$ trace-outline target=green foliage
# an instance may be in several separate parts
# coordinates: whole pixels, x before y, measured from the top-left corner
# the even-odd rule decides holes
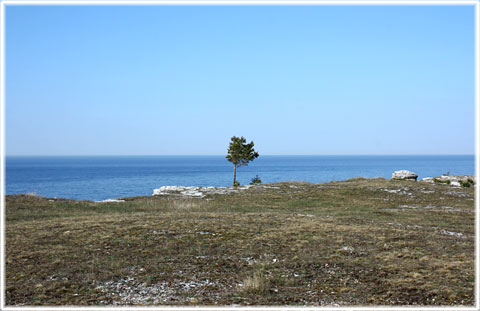
[[[258,175],[255,176],[255,177],[251,179],[250,185],[261,184],[262,182]]]
[[[234,166],[233,179],[233,186],[236,186],[236,171],[237,167],[249,165],[247,164],[257,158],[260,155],[254,149],[254,142],[246,143],[246,139],[242,136],[241,138],[233,136],[229,145],[228,152],[226,157],[228,161],[232,162]]]
[[[240,138],[233,136],[229,145],[228,154],[226,157],[228,161],[232,162],[235,166],[246,166],[251,161],[252,161],[260,155],[254,149],[254,143],[253,141],[247,144],[246,140],[243,136]]]
[[[472,179],[468,178],[470,179],[467,179],[467,181],[459,180],[460,185],[463,187],[469,187],[475,184],[475,183]]]
[[[240,186],[240,182],[238,181],[234,181],[233,186],[235,187]]]
[[[443,180],[435,178],[432,180],[436,183],[440,183],[449,184],[452,182],[449,180]]]

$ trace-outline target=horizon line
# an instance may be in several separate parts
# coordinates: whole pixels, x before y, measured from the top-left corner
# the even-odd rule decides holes
[[[16,154],[12,155],[4,155],[4,157],[99,157],[120,156],[124,157],[155,156],[177,156],[181,157],[190,156],[224,156],[227,154],[66,154],[44,154],[46,155],[38,154]],[[440,153],[436,154],[432,153],[426,154],[395,154],[390,154],[264,154],[259,156],[263,156],[474,156],[477,154],[461,153],[456,154],[446,153]]]

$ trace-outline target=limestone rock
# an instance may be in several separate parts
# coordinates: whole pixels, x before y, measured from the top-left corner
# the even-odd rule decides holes
[[[467,182],[469,179],[474,181],[474,183],[476,179],[475,176],[467,175],[462,176],[458,176],[442,175],[443,176],[431,177],[424,178],[423,177],[422,182],[435,183],[435,182],[448,184],[455,187],[460,187],[461,185],[460,181],[465,182]]]
[[[226,194],[248,189],[253,186],[249,185],[234,187],[206,187],[184,186],[163,186],[157,189],[153,189],[153,195],[175,195],[183,197],[195,197],[202,198],[208,194]]]
[[[119,199],[106,199],[101,201],[96,201],[94,202],[101,203],[117,202],[125,202],[125,200]]]
[[[423,178],[421,181],[430,183],[434,183],[433,177],[425,177],[427,178]]]
[[[418,176],[416,173],[408,171],[409,170],[402,170],[398,171],[395,171],[392,175],[392,179],[403,180],[417,180]]]

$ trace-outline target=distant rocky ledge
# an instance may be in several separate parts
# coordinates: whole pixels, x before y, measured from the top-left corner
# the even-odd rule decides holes
[[[153,189],[153,195],[175,195],[191,197],[197,197],[201,198],[208,194],[225,194],[237,192],[248,189],[253,186],[249,185],[233,187],[206,187],[184,186],[163,186],[157,189]]]
[[[171,195],[181,197],[193,197],[202,198],[210,194],[226,194],[239,192],[253,187],[260,188],[268,188],[277,189],[280,187],[269,185],[243,185],[245,186],[231,187],[210,187],[188,186],[164,186],[153,190],[153,196],[162,195]],[[450,176],[442,175],[444,176],[422,178],[419,182],[446,184],[453,187],[469,186],[475,184],[475,176],[468,175],[460,176]],[[409,180],[416,181],[418,177],[416,173],[405,170],[397,171],[392,174],[392,179],[397,180]]]
[[[221,187],[181,186],[164,186],[153,190],[153,196],[169,196],[181,198],[202,198],[208,195],[222,195],[241,192],[253,188],[257,190],[264,191],[268,189],[281,189],[284,184],[291,188],[303,188],[298,186],[312,184],[308,182],[293,181],[288,182],[282,182],[270,184],[266,184],[246,185],[234,187]],[[443,185],[455,188],[468,187],[476,186],[476,177],[471,175],[443,175],[435,177],[427,177],[420,180],[419,183],[429,183]],[[392,180],[403,180],[411,182],[417,182],[418,174],[405,170],[395,171],[392,175]],[[123,198],[107,199],[93,202],[100,203],[117,203],[126,202],[129,198]],[[364,179],[376,179],[387,180],[382,177],[370,178],[356,177],[345,181]],[[55,198],[49,198],[49,201],[65,201],[63,200],[73,201],[71,199]],[[35,197],[40,196],[35,193],[15,194]],[[329,182],[316,184],[323,187],[323,184],[328,187]],[[341,187],[339,184],[333,187]]]
[[[444,175],[436,177],[431,177],[423,178],[422,180],[423,182],[436,183],[444,183],[448,184],[452,186],[460,187],[463,184],[471,182],[472,186],[476,181],[476,180],[475,176],[467,175],[459,176],[455,176]]]
[[[438,183],[442,183],[457,187],[464,186],[469,187],[470,185],[474,185],[476,180],[475,176],[469,175],[455,176],[445,175],[434,177],[427,177],[422,179],[421,182]],[[392,179],[397,180],[417,180],[419,174],[406,170],[402,170],[396,171],[392,174]]]

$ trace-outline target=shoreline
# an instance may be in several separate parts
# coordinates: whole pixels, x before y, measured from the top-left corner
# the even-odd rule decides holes
[[[122,156],[110,158],[34,158],[12,159],[6,163],[6,185],[5,190],[7,194],[16,194],[34,192],[40,195],[51,197],[99,201],[115,198],[150,195],[155,188],[167,185],[179,186],[228,187],[232,185],[232,165],[223,156],[205,157],[192,156],[179,158],[172,157],[149,157],[143,158]],[[417,173],[421,178],[441,175],[449,171],[454,175],[474,175],[474,157],[467,155],[446,155],[402,156],[392,155],[387,157],[382,155],[342,156],[329,155],[321,156],[306,155],[301,157],[293,156],[270,156],[261,156],[249,165],[238,170],[238,178],[241,184],[246,185],[257,175],[265,184],[286,181],[305,181],[313,183],[322,183],[345,180],[359,176],[369,178],[382,177],[388,179],[396,169],[407,169]]]
[[[65,200],[83,202],[106,203],[121,203],[131,199],[144,197],[157,196],[165,196],[172,195],[185,198],[203,198],[207,195],[222,195],[250,189],[252,187],[268,188],[280,184],[297,184],[322,185],[332,183],[345,182],[359,180],[390,180],[403,181],[396,179],[388,179],[381,177],[354,177],[343,180],[335,180],[319,183],[312,183],[305,181],[281,181],[267,184],[245,185],[241,185],[236,187],[194,186],[164,185],[159,188],[153,189],[152,195],[137,195],[125,197],[109,198],[102,200],[76,199],[55,197],[48,197],[34,193],[35,192],[28,193],[6,194],[5,197],[12,196],[33,196],[47,199],[53,201],[61,201]],[[462,188],[458,180],[465,181],[470,179],[474,181],[474,186],[476,183],[476,176],[470,175],[444,175],[433,177],[426,177],[419,180],[411,180],[405,179],[404,182],[432,183],[445,184],[454,188]]]

